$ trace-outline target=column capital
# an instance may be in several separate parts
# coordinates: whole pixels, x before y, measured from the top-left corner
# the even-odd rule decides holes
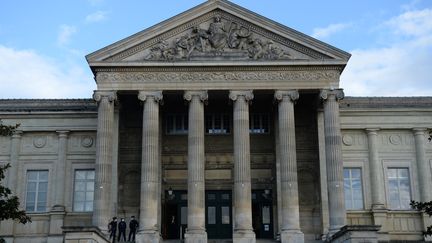
[[[370,134],[373,135],[377,135],[377,134],[380,129],[378,128],[366,128],[365,130],[368,135]]]
[[[183,96],[186,101],[191,101],[193,97],[194,96],[198,96],[201,101],[203,102],[207,100],[208,98],[208,92],[206,91],[185,91]]]
[[[13,132],[11,137],[14,138],[21,138],[23,133],[23,131],[21,130],[17,130],[13,131]]]
[[[413,128],[412,130],[415,136],[416,135],[425,135],[425,133],[426,133],[428,129],[427,128],[423,128],[417,127],[419,128]]]
[[[335,97],[335,100],[338,101],[343,99],[344,98],[344,94],[343,89],[322,89],[320,93],[320,98],[324,100],[331,99],[329,98]]]
[[[61,131],[56,131],[57,135],[58,133],[59,138],[67,138],[70,131],[63,130]]]
[[[117,95],[116,91],[103,91],[95,90],[93,95],[93,99],[97,102],[100,102],[103,98],[107,98],[109,102],[112,102],[117,100]]]
[[[148,97],[153,97],[155,101],[156,102],[160,102],[163,98],[163,96],[162,91],[139,91],[138,98],[140,100],[145,102]]]
[[[278,101],[283,101],[284,99],[288,99],[293,102],[295,102],[299,97],[299,92],[296,90],[277,90],[274,95],[274,98]]]
[[[231,100],[236,101],[237,100],[239,96],[243,96],[246,101],[249,101],[253,99],[254,98],[253,91],[251,90],[242,90],[240,91],[230,91],[229,93],[229,97]]]

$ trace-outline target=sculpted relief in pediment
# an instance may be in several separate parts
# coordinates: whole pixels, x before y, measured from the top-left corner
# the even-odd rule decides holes
[[[190,61],[188,60],[196,61],[215,60],[219,61],[246,60],[293,60],[322,59],[323,57],[294,42],[285,39],[259,27],[221,11],[215,11],[206,15],[202,16],[196,20],[178,27],[175,29],[151,40],[151,44],[146,45],[141,52],[131,55],[123,60],[132,61]]]

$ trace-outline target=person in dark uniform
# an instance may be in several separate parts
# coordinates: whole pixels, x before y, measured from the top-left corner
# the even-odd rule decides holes
[[[123,234],[123,241],[126,241],[126,235],[125,237],[126,231],[127,226],[125,221],[124,218],[121,218],[121,220],[118,225],[119,232],[118,241],[120,242],[121,237]]]
[[[111,242],[115,242],[116,237],[117,225],[117,217],[113,217],[111,222],[108,224],[108,228],[110,233],[109,239],[111,239],[112,237],[113,241]]]
[[[138,226],[139,228],[139,224],[138,222],[135,218],[135,216],[131,216],[131,221],[130,219],[129,226],[130,232],[128,237],[128,241],[131,241],[131,236],[133,237],[133,241],[135,241],[135,237]]]

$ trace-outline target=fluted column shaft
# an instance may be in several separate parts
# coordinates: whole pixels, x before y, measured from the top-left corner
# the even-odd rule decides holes
[[[325,143],[326,156],[328,189],[329,201],[329,213],[330,233],[334,233],[339,230],[342,226],[346,225],[346,215],[344,198],[343,175],[342,144],[339,113],[339,105],[338,101],[344,97],[344,93],[340,88],[335,90],[322,90],[320,95],[324,102],[324,121]]]
[[[384,178],[383,167],[379,159],[377,138],[379,129],[366,129],[367,134],[368,138],[369,162],[371,182],[373,186],[371,187],[372,199],[372,209],[385,209],[385,199]]]
[[[65,190],[66,158],[67,149],[68,131],[57,131],[58,137],[58,160],[56,164],[56,172],[55,177],[53,185],[55,185],[55,197],[53,209],[56,210],[64,210],[65,208],[64,194]]]
[[[18,189],[17,181],[19,168],[19,154],[21,145],[22,131],[15,131],[12,136],[11,139],[10,161],[9,162],[11,166],[8,170],[9,171],[8,176],[8,188],[12,190],[13,191],[15,191],[16,195],[20,196]]]
[[[300,230],[299,204],[298,193],[297,167],[296,152],[295,126],[294,113],[294,102],[298,99],[299,95],[298,91],[293,90],[289,91],[277,91],[275,94],[275,98],[279,101],[278,110],[279,118],[278,116],[279,131],[277,136],[279,136],[280,156],[281,193],[282,209],[282,213],[281,242],[304,242],[304,237]]]
[[[426,133],[427,129],[423,128],[415,128],[413,130],[415,141],[416,157],[418,173],[419,177],[420,199],[423,202],[428,202],[432,200],[432,188],[431,175],[430,173],[431,169],[426,158],[425,143],[426,145]]]
[[[233,242],[255,242],[255,235],[252,226],[251,190],[250,148],[249,123],[249,101],[253,99],[253,95],[252,91],[230,91],[230,99],[234,101],[233,123],[234,139],[234,205],[235,209]]]
[[[143,117],[142,140],[142,156],[141,179],[140,221],[139,219],[140,228],[138,233],[137,242],[158,242],[160,238],[158,223],[158,209],[159,205],[158,200],[159,196],[158,191],[160,181],[159,180],[160,157],[159,154],[159,103],[162,99],[162,92],[160,91],[149,92],[140,90],[138,98],[143,102]]]
[[[204,106],[203,102],[209,97],[206,91],[187,91],[184,95],[185,100],[189,101],[188,144],[188,225],[185,237],[186,242],[198,242],[203,243],[207,241],[207,236],[205,230],[205,165],[204,142]]]
[[[95,188],[93,214],[93,225],[98,227],[103,231],[107,232],[107,222],[109,222],[110,216],[111,195],[112,165],[112,147],[114,112],[114,102],[117,98],[115,92],[95,91],[93,97],[98,103],[98,117],[97,134],[96,153],[95,176]]]

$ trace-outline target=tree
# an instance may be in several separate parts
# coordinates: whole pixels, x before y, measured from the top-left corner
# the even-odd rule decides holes
[[[425,213],[430,216],[432,216],[432,201],[428,202],[423,202],[411,201],[410,205],[411,205],[412,208]],[[430,226],[428,226],[426,231],[425,231],[422,233],[426,236],[432,236],[432,225]]]
[[[3,181],[5,177],[5,172],[10,166],[10,164],[5,164],[7,165],[0,166],[0,222],[6,220],[12,219],[18,221],[19,223],[26,224],[27,222],[31,222],[31,217],[27,216],[25,211],[19,209],[19,199],[17,196],[13,195],[10,189],[3,185]],[[11,136],[14,132],[19,126],[19,124],[13,126],[3,125],[0,119],[0,136]],[[0,242],[4,242],[4,240],[0,238]]]

